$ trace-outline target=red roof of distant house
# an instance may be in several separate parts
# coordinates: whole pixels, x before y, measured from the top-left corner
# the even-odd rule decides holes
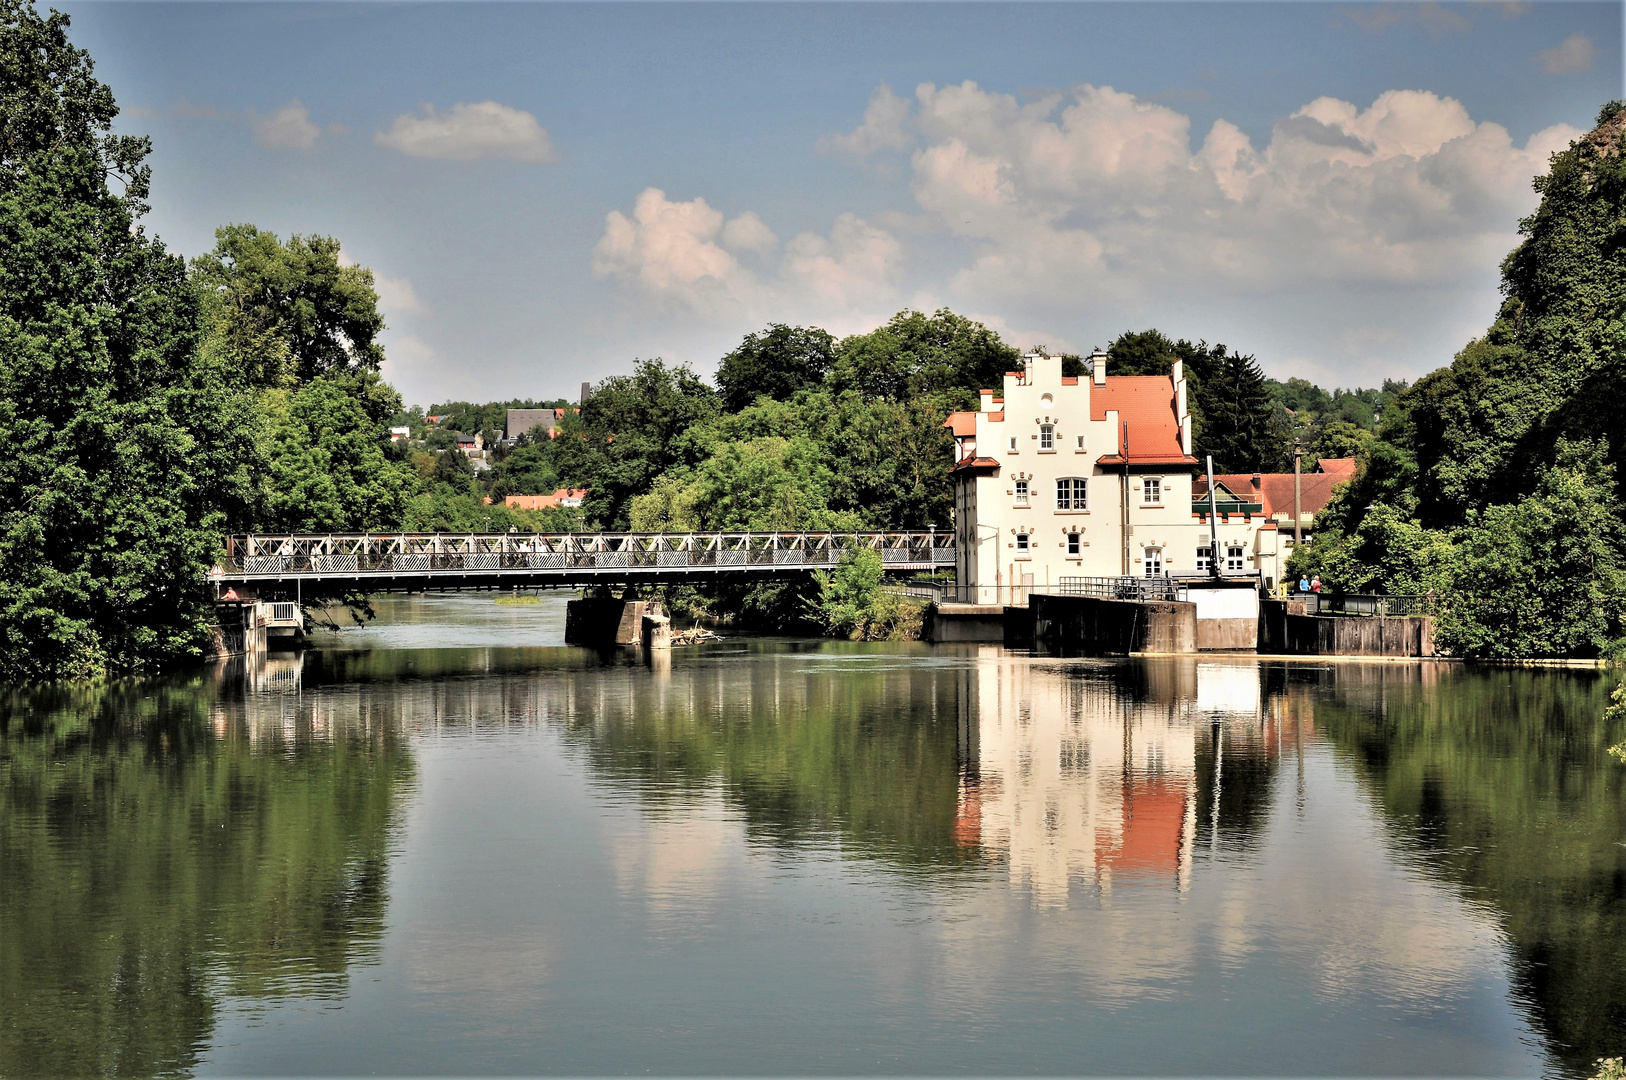
[[[505,505],[511,508],[532,510],[558,507],[567,498],[577,500],[585,499],[589,489],[558,489],[550,495],[508,495],[505,499]]]
[[[1194,464],[1196,459],[1185,453],[1181,443],[1175,386],[1171,376],[1114,376],[1108,375],[1103,386],[1093,387],[1091,395],[1091,419],[1103,422],[1109,409],[1118,411],[1121,423],[1128,422],[1128,462],[1152,464]],[[1099,459],[1102,464],[1123,464],[1123,458],[1118,452]]]
[[[1280,514],[1293,515],[1294,473],[1271,473],[1257,474],[1258,482],[1255,486],[1255,474],[1218,474],[1215,481],[1241,498],[1261,502],[1265,516]],[[1318,513],[1327,505],[1337,487],[1354,479],[1357,466],[1355,459],[1325,459],[1318,464],[1326,471],[1302,473],[1300,480],[1302,512],[1312,515]],[[1194,499],[1207,495],[1207,478],[1199,475],[1193,489]]]
[[[975,436],[975,412],[959,411],[950,414],[941,426],[951,428],[953,437],[959,438]]]

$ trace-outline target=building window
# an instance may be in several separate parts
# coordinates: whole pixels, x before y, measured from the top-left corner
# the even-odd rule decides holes
[[[1076,450],[1081,452],[1086,449],[1086,437],[1083,433],[1075,436],[1075,440]]]
[[[1143,505],[1157,505],[1161,503],[1161,477],[1144,477],[1142,483]]]
[[[1056,508],[1060,511],[1082,511],[1087,509],[1087,495],[1086,480],[1082,478],[1061,478],[1056,481]]]
[[[1029,534],[1023,532],[1015,533],[1015,542],[1016,550],[1020,553],[1025,553],[1029,551]]]
[[[1021,480],[1016,480],[1014,484],[1014,496],[1016,505],[1025,506],[1029,504],[1029,482],[1025,479]]]
[[[1196,558],[1195,563],[1197,572],[1201,573],[1205,573],[1209,572],[1211,564],[1212,550],[1211,546],[1201,546],[1196,549]]]
[[[1073,557],[1078,557],[1081,553],[1081,534],[1073,533],[1067,535],[1066,542],[1066,551],[1068,556]]]
[[[1243,546],[1229,545],[1226,549],[1226,563],[1225,568],[1227,572],[1242,572],[1245,568],[1245,554]]]
[[[1041,451],[1053,451],[1055,447],[1055,430],[1052,424],[1041,424],[1039,431],[1039,446]]]
[[[1163,572],[1162,552],[1160,548],[1148,547],[1143,549],[1143,561],[1144,575],[1148,577],[1161,576]]]

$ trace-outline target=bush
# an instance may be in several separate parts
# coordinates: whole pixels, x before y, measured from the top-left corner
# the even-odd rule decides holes
[[[923,622],[924,605],[885,588],[882,560],[879,552],[872,549],[857,549],[845,554],[832,574],[815,574],[819,595],[812,605],[813,617],[827,636],[869,641],[884,640],[918,640]]]

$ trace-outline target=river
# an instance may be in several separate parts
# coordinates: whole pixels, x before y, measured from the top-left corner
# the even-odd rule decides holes
[[[12,692],[0,731],[0,1075],[696,1074],[1589,1075],[1593,1058],[1626,1051],[1626,776],[1604,749],[1626,735],[1599,722],[1617,674],[1412,663],[1269,663],[1243,659],[1048,660],[990,647],[736,639],[645,658],[563,647],[563,599],[510,607],[469,595],[385,600],[368,627],[320,635],[315,649],[168,678]]]

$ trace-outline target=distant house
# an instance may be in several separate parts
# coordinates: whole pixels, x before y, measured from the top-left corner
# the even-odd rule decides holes
[[[521,435],[533,431],[538,428],[544,428],[549,439],[557,437],[559,424],[567,413],[577,411],[566,409],[541,408],[537,409],[511,409],[507,411],[505,430],[507,440],[511,444]]]
[[[549,509],[557,507],[573,508],[581,506],[583,501],[588,494],[588,489],[567,489],[561,488],[549,495],[507,495],[504,504],[511,508],[528,510]]]
[[[465,455],[471,458],[482,458],[484,449],[482,436],[477,433],[472,435],[462,434],[455,435],[457,446]]]
[[[404,441],[410,439],[411,435],[411,429],[408,425],[407,426],[393,427],[389,428],[390,440],[392,443]]]
[[[1282,538],[1274,563],[1262,567],[1267,577],[1282,581],[1282,571],[1292,548],[1295,475],[1288,473],[1216,474],[1216,508],[1222,521],[1240,513],[1247,521],[1255,517],[1274,525]],[[1355,458],[1319,459],[1313,471],[1302,473],[1298,479],[1301,535],[1307,540],[1312,532],[1314,517],[1328,505],[1337,488],[1355,478],[1358,464]],[[1193,505],[1198,508],[1208,497],[1207,478],[1198,474],[1193,485]]]

